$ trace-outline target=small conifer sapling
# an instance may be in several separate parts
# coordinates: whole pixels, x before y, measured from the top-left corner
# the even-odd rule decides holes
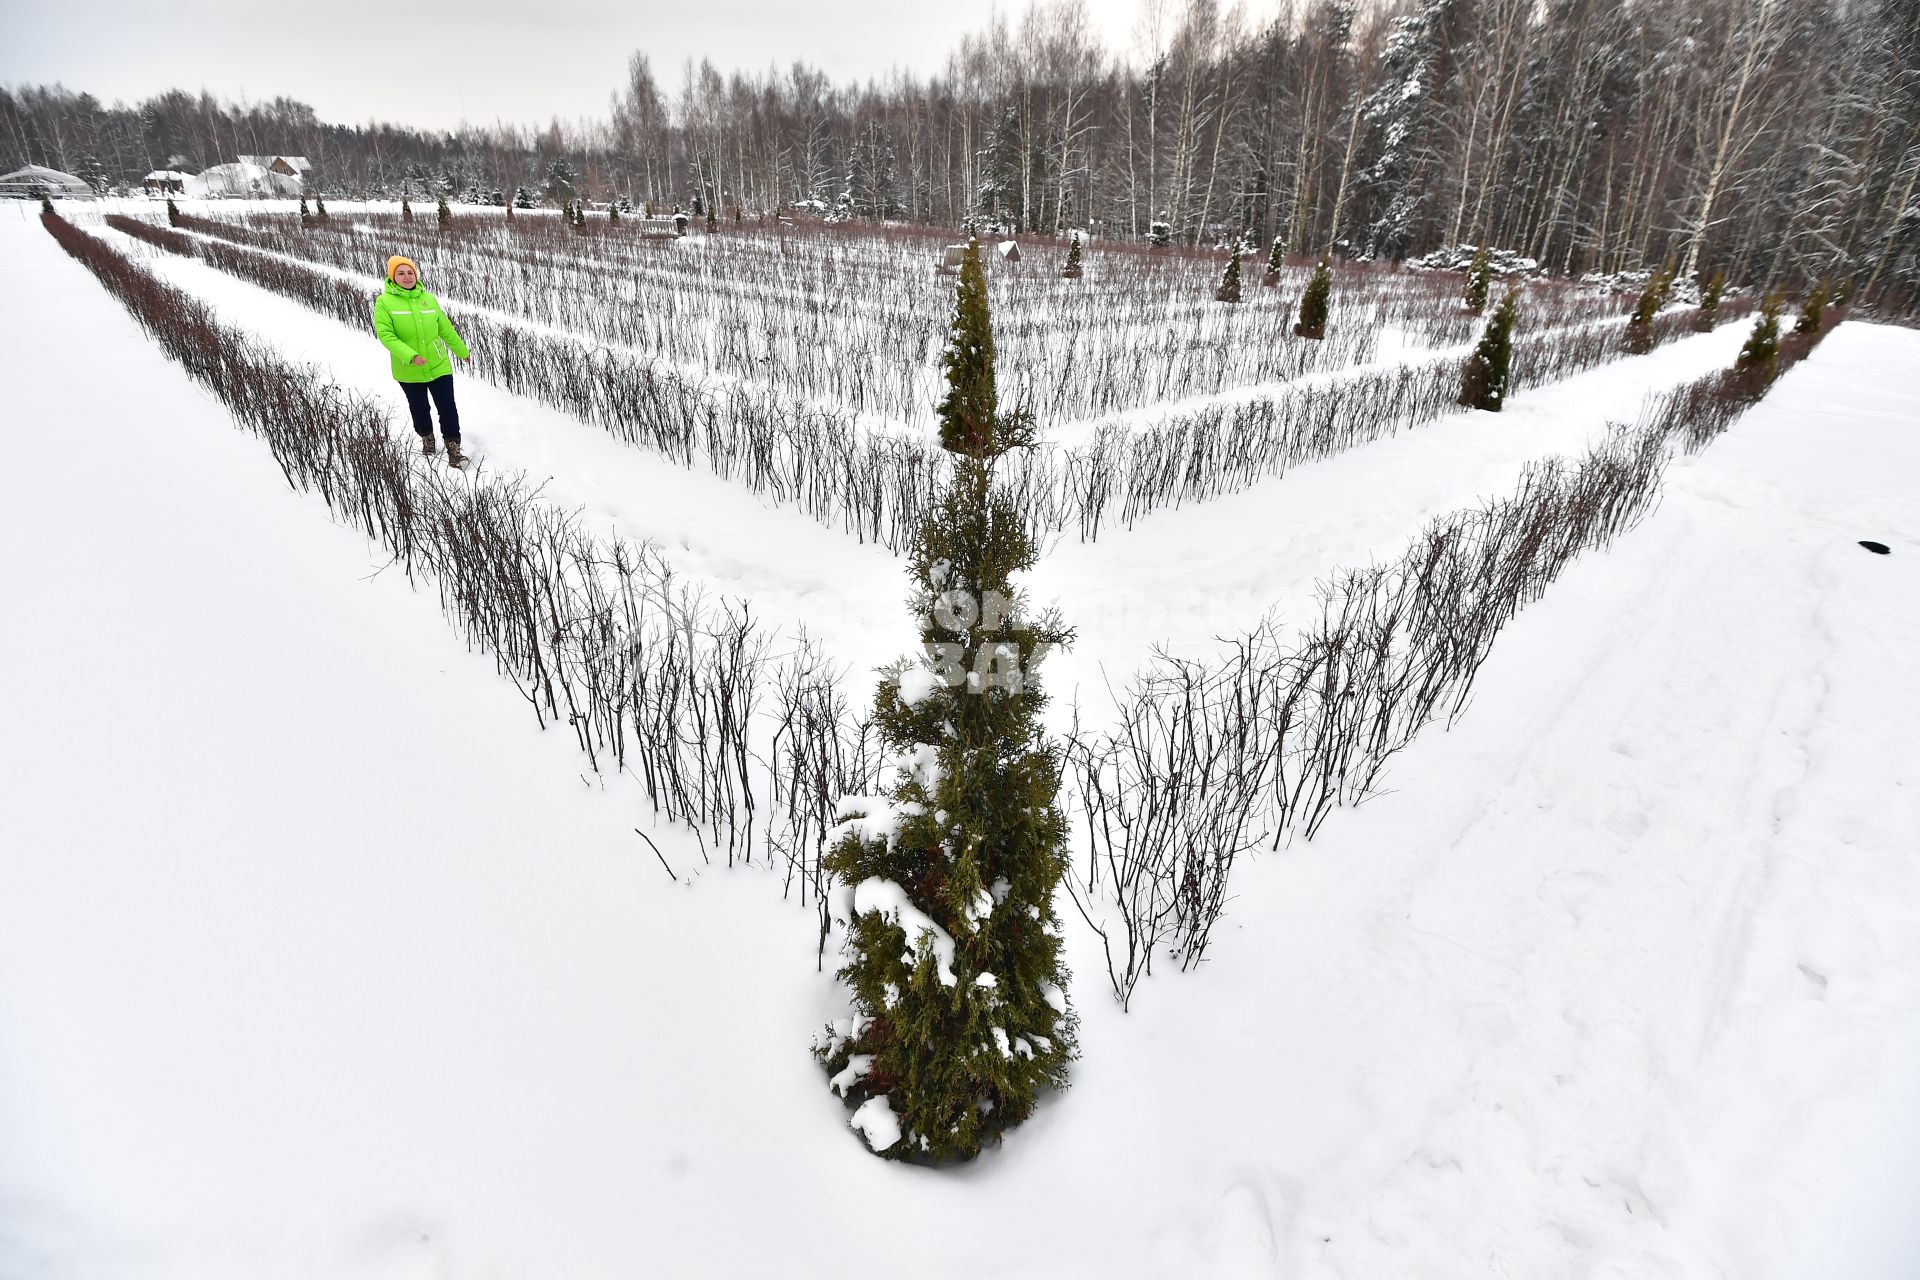
[[[1829,286],[1823,278],[1816,284],[1803,301],[1793,332],[1794,336],[1810,336],[1817,335],[1822,326],[1829,295]]]
[[[412,222],[414,215],[408,197],[403,193],[401,205],[401,215],[404,221]]]
[[[1675,276],[1675,267],[1671,263],[1650,274],[1626,326],[1624,340],[1626,349],[1633,354],[1643,354],[1651,350],[1653,345],[1653,321],[1670,296]]]
[[[1519,289],[1509,289],[1495,309],[1476,349],[1463,368],[1462,389],[1457,403],[1490,412],[1501,412],[1508,387],[1512,354],[1512,333],[1517,320]]]
[[[1703,287],[1693,323],[1694,330],[1698,332],[1711,332],[1717,323],[1719,307],[1724,294],[1726,283],[1724,270],[1716,269]]]
[[[1285,236],[1276,234],[1271,244],[1262,280],[1262,287],[1273,287],[1278,284],[1284,264],[1285,248]]]
[[[1469,314],[1481,315],[1487,303],[1491,281],[1491,268],[1490,253],[1486,246],[1480,246],[1476,251],[1469,268],[1463,299]]]
[[[171,195],[167,198],[166,207],[169,226],[178,226],[180,219],[180,211]]]
[[[1759,316],[1737,358],[1733,373],[1744,394],[1757,399],[1774,377],[1780,341],[1779,321],[1784,305],[1782,296],[1775,292],[1763,298]]]
[[[439,223],[443,228],[452,222],[452,213],[445,195],[441,194],[438,199],[437,206],[437,218]]]
[[[1071,240],[1065,265],[1062,272],[1063,278],[1072,279],[1081,279],[1083,274],[1081,240],[1076,234]]]
[[[1329,260],[1323,256],[1309,281],[1300,303],[1299,318],[1293,329],[1295,336],[1317,340],[1324,338],[1330,305],[1331,278]]]
[[[1228,303],[1241,303],[1241,271],[1239,246],[1236,245],[1228,259],[1221,282],[1214,295],[1217,301]]]

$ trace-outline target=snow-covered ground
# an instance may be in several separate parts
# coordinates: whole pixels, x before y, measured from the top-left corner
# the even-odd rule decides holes
[[[1607,553],[1582,560],[1503,634],[1456,729],[1430,731],[1390,766],[1387,795],[1331,819],[1318,840],[1250,863],[1202,970],[1148,981],[1125,1016],[1108,999],[1096,948],[1067,912],[1083,1053],[1070,1090],[971,1168],[931,1172],[873,1160],[804,1050],[837,998],[814,964],[815,923],[758,870],[702,873],[692,841],[654,836],[688,885],[671,881],[631,828],[652,825],[634,787],[593,779],[567,738],[537,732],[518,695],[354,534],[333,525],[33,222],[0,209],[0,337],[11,395],[0,489],[0,663],[9,676],[0,746],[0,1276],[87,1280],[841,1275],[865,1268],[936,1277],[1543,1277],[1911,1280],[1920,1250],[1920,632],[1920,333],[1848,323],[1707,452],[1672,469],[1661,510]],[[1423,515],[1504,490],[1520,457],[1572,448],[1651,385],[1724,362],[1739,337],[1723,333],[1597,372],[1580,392],[1534,391],[1499,420],[1451,419],[1086,548],[1061,546],[1034,586],[1092,633],[1183,596],[1240,590],[1210,626],[1286,601],[1341,562],[1392,554]],[[466,379],[462,407],[497,464],[551,471],[555,496],[661,542],[676,566],[786,617],[826,611],[828,649],[861,664],[903,647],[902,575],[890,557]],[[240,318],[344,378],[378,381],[385,353],[259,294]],[[1130,665],[1151,636],[1190,652],[1208,633],[1153,621],[1095,654]]]

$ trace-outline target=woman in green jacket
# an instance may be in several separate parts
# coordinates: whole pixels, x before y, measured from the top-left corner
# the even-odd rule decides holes
[[[432,420],[428,407],[429,397],[438,413],[449,463],[458,468],[465,463],[449,353],[468,360],[471,353],[434,296],[420,285],[417,268],[410,258],[396,254],[387,263],[387,282],[375,303],[373,321],[377,338],[392,356],[392,373],[406,395],[414,427],[428,456],[435,452]]]

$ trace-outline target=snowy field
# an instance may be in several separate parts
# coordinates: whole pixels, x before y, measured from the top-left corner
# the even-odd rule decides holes
[[[1082,1054],[1069,1089],[972,1167],[933,1172],[870,1157],[804,1049],[842,997],[816,965],[816,923],[761,869],[705,868],[691,838],[653,824],[636,787],[592,775],[569,738],[536,730],[521,696],[359,537],[287,485],[266,450],[168,360],[21,206],[0,206],[0,336],[11,392],[0,493],[9,685],[0,754],[0,1275],[65,1280],[430,1280],[632,1276],[831,1277],[865,1266],[932,1277],[1531,1277],[1909,1280],[1920,1272],[1920,631],[1920,332],[1847,322],[1721,439],[1670,469],[1660,510],[1608,551],[1587,555],[1502,634],[1457,727],[1430,729],[1390,765],[1384,794],[1243,870],[1205,966],[1148,980],[1123,1015],[1107,991],[1097,942],[1067,910]],[[1060,714],[1143,665],[1155,644],[1196,657],[1269,611],[1295,618],[1328,573],[1395,554],[1428,517],[1507,492],[1528,459],[1578,452],[1655,391],[1731,363],[1744,322],[1526,392],[1499,415],[1456,413],[1217,499],[1054,548],[1030,584],[1084,635],[1048,677]],[[604,528],[659,543],[679,572],[818,637],[855,685],[914,638],[896,559],[700,470],[680,467],[474,377],[461,378],[462,419],[489,468],[526,471]],[[197,262],[155,254],[140,261],[344,384],[400,403],[373,338]],[[646,826],[679,879],[633,833]]]

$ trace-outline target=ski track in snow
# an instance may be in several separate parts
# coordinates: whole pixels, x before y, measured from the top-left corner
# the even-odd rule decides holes
[[[1333,818],[1316,841],[1247,862],[1205,967],[1148,981],[1125,1017],[1107,999],[1096,949],[1068,913],[1083,1052],[1072,1087],[972,1168],[935,1173],[872,1160],[803,1049],[836,1001],[813,962],[813,921],[751,872],[671,885],[631,834],[638,798],[586,785],[571,742],[533,729],[516,694],[411,590],[325,517],[35,224],[0,216],[0,346],[21,364],[0,495],[10,686],[0,775],[0,1274],[38,1280],[453,1280],[458,1277],[839,1276],[862,1255],[912,1259],[917,1275],[1362,1280],[1401,1276],[1906,1280],[1918,1255],[1920,1075],[1920,517],[1919,334],[1848,323],[1701,456],[1674,465],[1661,508],[1607,552],[1583,558],[1504,631],[1456,728],[1432,728],[1394,761],[1384,795]],[[1576,447],[1610,410],[1555,421],[1541,390],[1503,415],[1439,423],[1193,512],[1165,513],[1084,553],[1079,573],[1209,573],[1192,551],[1241,528],[1260,556],[1217,555],[1211,572],[1284,601],[1329,567],[1393,553],[1421,516],[1500,489],[1522,444]],[[889,601],[902,594],[892,559],[826,532],[788,567],[753,556],[754,536],[809,524],[654,459],[464,378],[476,439],[512,466],[550,459],[556,496],[660,541],[677,565],[758,597],[876,579]],[[233,316],[301,355],[386,378],[378,346],[288,302],[232,294]],[[660,831],[669,859],[699,861],[682,832]],[[1724,334],[1643,357],[1719,351]],[[72,422],[71,387],[89,388],[87,422]]]

